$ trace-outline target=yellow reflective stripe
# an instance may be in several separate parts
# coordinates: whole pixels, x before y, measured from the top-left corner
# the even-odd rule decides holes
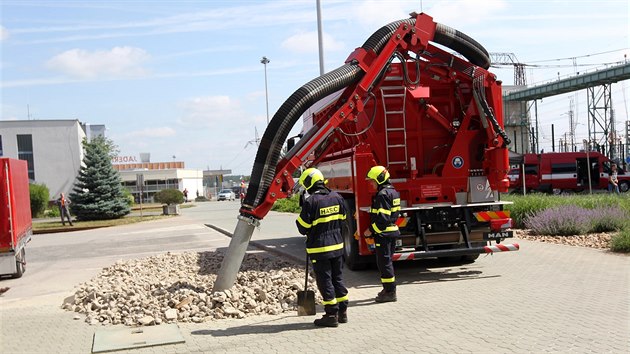
[[[336,301],[339,302],[347,301],[349,299],[348,296],[349,295],[344,295],[346,296],[336,298]]]
[[[337,299],[333,299],[328,301],[324,300],[322,302],[323,305],[333,305],[337,304]]]
[[[344,244],[340,243],[335,245],[321,247],[313,248],[308,248],[306,249],[308,254],[317,253],[321,253],[333,251],[338,250],[343,248]]]
[[[298,216],[297,220],[299,224],[306,228],[310,228],[312,225],[305,222],[301,217],[302,216]]]
[[[395,282],[395,277],[391,277],[393,278],[381,278],[381,282],[384,283],[391,283]]]
[[[391,215],[391,211],[386,209],[380,208],[374,213],[381,213],[387,215]]]
[[[393,212],[400,211],[401,209],[401,207],[399,206],[395,207],[392,207],[391,210]]]
[[[375,214],[381,213],[387,215],[392,215],[392,212],[386,209],[380,208],[378,209],[370,209],[370,213]],[[393,211],[395,211],[393,207],[392,210]],[[398,208],[399,210],[401,209],[399,208]]]
[[[396,206],[400,206],[400,198],[397,198],[393,199],[393,205]]]
[[[335,220],[345,220],[346,218],[346,216],[345,215],[337,214],[338,215],[333,215],[319,218],[313,221],[313,226],[322,223],[329,222]]]
[[[397,225],[392,225],[394,226],[388,226],[385,230],[384,232],[391,232],[398,231],[399,229]]]
[[[390,232],[398,231],[399,229],[397,225],[388,226],[385,230],[381,230],[376,226],[376,222],[371,225],[377,233]]]

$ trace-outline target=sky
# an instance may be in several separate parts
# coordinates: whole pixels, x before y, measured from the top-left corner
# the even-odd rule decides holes
[[[230,169],[234,175],[250,175],[257,148],[254,140],[262,135],[267,124],[267,97],[269,120],[294,91],[320,74],[317,35],[317,0],[266,1],[120,0],[101,1],[79,0],[4,0],[0,3],[1,85],[1,120],[77,119],[85,123],[106,125],[106,134],[119,148],[121,156],[135,156],[148,151],[152,162],[184,161],[187,169]],[[542,0],[344,1],[321,0],[324,68],[327,73],[341,66],[350,53],[379,28],[393,21],[407,18],[410,12],[426,12],[438,22],[463,32],[480,43],[491,53],[513,53],[519,62],[526,64],[526,80],[533,85],[619,63],[630,59],[630,9],[627,0],[565,1]],[[575,93],[550,97],[538,102],[541,148],[551,151],[551,124],[555,126],[556,139],[570,128],[568,114],[573,100],[577,141],[586,138],[588,109],[585,90]],[[629,118],[630,81],[612,84],[613,106],[619,132]],[[490,68],[506,86],[513,83],[513,67]],[[296,134],[301,130],[301,121],[292,130]],[[265,65],[260,62],[264,55],[271,61]]]

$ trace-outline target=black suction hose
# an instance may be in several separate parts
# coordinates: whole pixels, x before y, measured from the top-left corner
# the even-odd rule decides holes
[[[349,63],[319,77],[312,80],[295,91],[281,106],[271,120],[261,139],[252,170],[249,187],[243,204],[255,208],[263,201],[276,173],[275,169],[280,157],[281,149],[290,131],[304,112],[315,103],[326,96],[358,82],[364,75],[363,70],[355,63]],[[434,41],[455,50],[463,55],[473,64],[487,69],[490,65],[490,60],[487,51],[478,43],[466,35],[447,26],[437,24]],[[405,23],[411,26],[415,25],[415,18],[393,22],[379,29],[363,44],[362,48],[378,54],[400,25]]]
[[[355,64],[345,64],[337,69],[312,80],[294,92],[281,106],[270,122],[261,139],[253,167],[249,187],[244,201],[245,205],[257,206],[264,199],[266,192],[276,173],[275,169],[280,156],[281,149],[290,131],[304,112],[315,103],[328,95],[353,84],[361,78],[362,70]]]

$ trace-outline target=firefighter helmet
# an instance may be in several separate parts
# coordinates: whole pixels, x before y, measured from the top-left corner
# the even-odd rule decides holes
[[[389,180],[390,176],[390,175],[386,168],[382,166],[375,166],[371,168],[367,174],[367,178],[369,178],[375,181],[378,185],[382,184],[388,180]]]
[[[307,168],[301,175],[299,179],[299,183],[305,187],[307,191],[308,190],[315,185],[316,182],[320,181],[324,182],[324,177],[321,171],[315,168]]]

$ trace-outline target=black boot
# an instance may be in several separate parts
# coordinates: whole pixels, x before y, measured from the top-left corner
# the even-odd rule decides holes
[[[378,293],[375,299],[375,301],[379,303],[390,302],[396,302],[397,300],[396,292],[395,291],[387,292],[389,291],[382,290],[382,291]]]
[[[320,327],[338,327],[338,323],[337,316],[335,315],[329,315],[325,314],[321,319],[317,319],[314,321],[314,325]]]
[[[339,312],[337,317],[338,321],[338,323],[347,323],[348,321],[347,312],[345,311],[343,312]]]

